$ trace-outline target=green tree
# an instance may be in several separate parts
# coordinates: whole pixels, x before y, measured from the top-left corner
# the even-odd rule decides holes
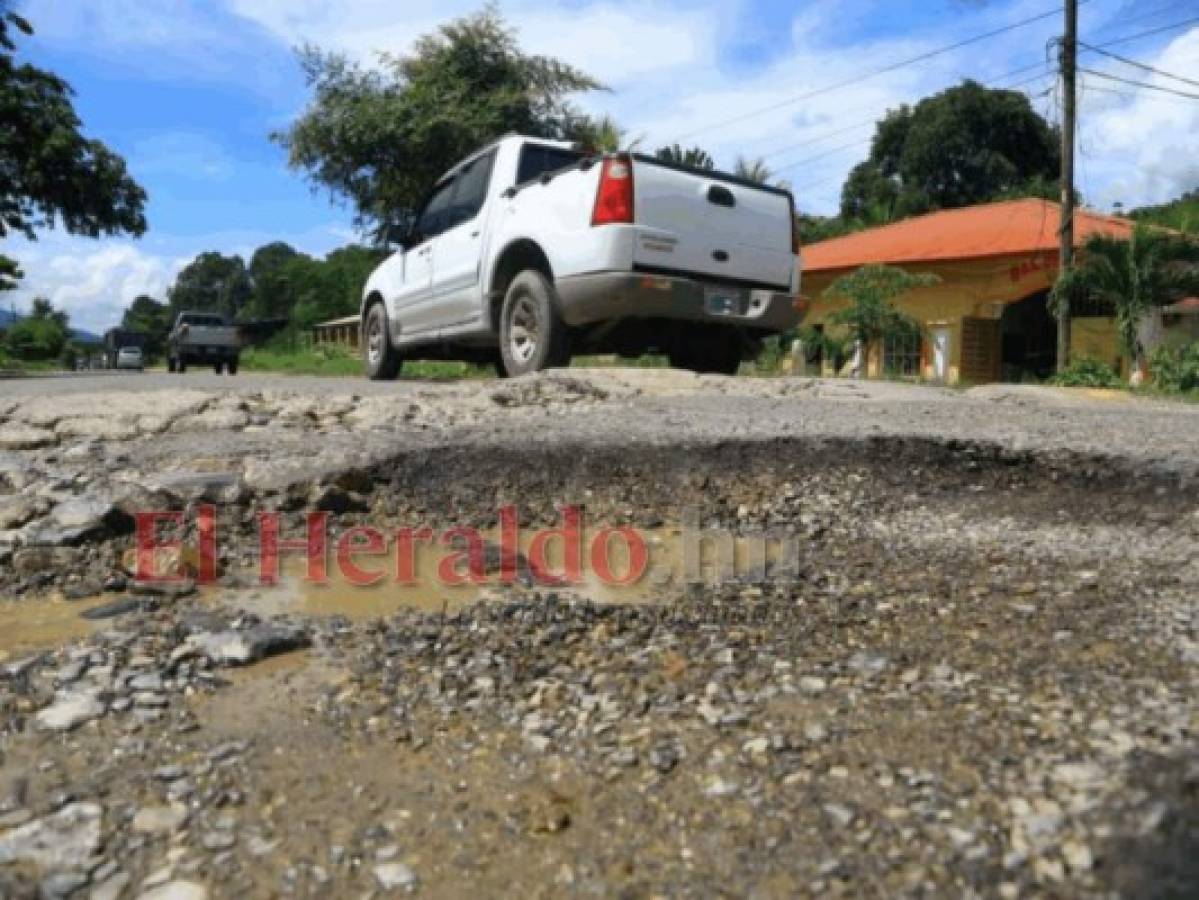
[[[1134,375],[1138,377],[1143,367],[1144,349],[1139,336],[1140,326],[1147,312],[1153,307],[1167,305],[1199,291],[1199,241],[1151,226],[1138,223],[1128,240],[1102,235],[1092,235],[1083,246],[1078,266],[1061,277],[1054,289],[1052,303],[1056,306],[1063,294],[1069,295],[1072,309],[1076,300],[1092,299],[1114,310],[1120,343],[1132,364]]]
[[[860,343],[864,357],[869,358],[872,349],[878,342],[888,338],[908,336],[919,331],[919,323],[895,307],[894,301],[913,289],[938,283],[939,277],[929,274],[911,274],[899,268],[882,265],[867,265],[835,280],[823,293],[825,298],[848,301],[848,305],[830,315],[830,322],[847,327],[852,338]]]
[[[288,263],[301,254],[285,242],[273,242],[257,249],[252,256],[249,266],[249,273],[252,283],[252,293],[245,311],[246,315],[253,318],[279,318],[288,317],[295,303],[295,288],[287,272]]]
[[[147,295],[138,295],[126,309],[122,318],[121,327],[127,330],[139,332],[146,336],[144,350],[148,356],[157,358],[163,354],[168,333],[172,324],[170,310],[166,304]]]
[[[708,152],[697,146],[685,149],[676,143],[672,145],[660,147],[654,154],[656,158],[672,163],[700,169],[711,170],[716,167],[713,159]]]
[[[567,100],[568,95],[601,87],[593,78],[555,59],[522,53],[515,37],[493,7],[450,23],[418,40],[410,56],[381,55],[379,69],[365,69],[338,55],[307,46],[299,56],[314,97],[307,110],[287,129],[272,137],[288,150],[290,166],[307,174],[311,182],[353,202],[359,223],[384,239],[406,229],[419,202],[435,182],[454,162],[510,130],[547,138],[569,138],[583,117]]]
[[[69,318],[65,311],[55,310],[50,301],[43,298],[33,300],[30,313],[9,326],[5,334],[7,349],[14,355],[27,360],[45,360],[59,357],[66,345],[69,335]]]
[[[842,190],[841,213],[846,220],[861,218],[872,204],[882,204],[899,217],[940,209],[960,207],[1032,191],[1039,195],[1055,182],[1060,166],[1059,132],[1034,111],[1026,95],[1016,91],[989,89],[969,79],[961,84],[921,101],[914,107],[904,106],[890,112],[878,123],[868,159],[852,170]]]
[[[284,272],[296,287],[294,305],[291,312],[292,325],[299,330],[306,330],[317,322],[358,313],[363,289],[368,276],[387,254],[383,251],[358,245],[350,245],[331,252],[324,260],[316,260],[301,255],[287,263]]]
[[[49,228],[60,222],[69,233],[93,237],[122,233],[141,235],[145,230],[145,191],[128,175],[123,159],[99,141],[86,138],[80,131],[81,123],[72,105],[72,90],[65,81],[49,72],[15,60],[14,33],[33,34],[29,23],[13,11],[10,0],[0,1],[0,239],[15,231],[33,241],[39,228]],[[0,289],[12,287],[19,275],[14,262],[0,255]]]
[[[181,311],[218,312],[233,319],[241,312],[252,292],[252,283],[243,259],[237,255],[227,257],[217,252],[207,252],[201,254],[181,270],[174,284],[168,291],[168,301],[172,319]]]

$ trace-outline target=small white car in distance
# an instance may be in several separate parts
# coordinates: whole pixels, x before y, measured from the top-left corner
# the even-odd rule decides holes
[[[118,351],[116,362],[116,369],[130,369],[140,371],[144,369],[144,357],[141,348],[129,346],[130,347],[121,347]]]
[[[602,154],[566,143],[508,135],[457,164],[435,184],[398,251],[382,263],[366,282],[361,309],[364,365],[370,379],[395,378],[405,357],[456,359],[496,365],[502,374],[516,375],[569,364],[572,353],[667,354],[674,366],[705,372],[734,373],[764,337],[790,329],[799,322],[800,259],[793,196],[785,189],[630,153]]]

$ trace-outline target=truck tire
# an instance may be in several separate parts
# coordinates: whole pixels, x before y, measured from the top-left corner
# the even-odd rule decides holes
[[[187,365],[187,360],[185,356],[181,356],[177,359],[176,370],[180,375],[186,373]]]
[[[391,342],[385,305],[381,302],[375,302],[368,308],[362,342],[362,348],[365,371],[369,380],[394,380],[398,375],[402,366],[402,358]]]
[[[538,270],[526,270],[515,277],[507,290],[500,315],[500,349],[505,373],[513,377],[552,368],[568,366],[571,358],[570,334],[558,311],[558,298],[553,284]]]
[[[219,375],[223,374],[224,365],[225,365],[223,361],[218,361],[213,364],[214,374]]]
[[[175,373],[177,368],[176,362],[174,356],[168,356],[167,361],[167,367],[169,373]]]
[[[234,359],[228,361],[226,365],[226,370],[228,374],[232,376],[237,374],[240,360]]]

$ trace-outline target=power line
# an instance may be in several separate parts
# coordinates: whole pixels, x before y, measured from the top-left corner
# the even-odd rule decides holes
[[[1006,26],[956,42],[842,81],[754,110],[720,122],[710,124],[680,136],[675,142],[681,142],[708,131],[744,121],[786,106],[839,90],[901,69],[992,38],[1058,15],[1063,7],[1057,7],[1050,11],[1024,19]]]
[[[1162,86],[1127,79],[1111,74],[1080,67],[1079,71],[1097,77],[1144,89],[1154,90],[1185,97],[1190,99],[1199,100],[1199,94],[1188,93]]]
[[[825,140],[848,133],[858,128],[875,124],[878,119],[877,115],[869,119],[768,151],[759,157],[764,160],[798,149],[820,143]],[[1147,30],[1092,46],[1088,44],[1083,52],[1100,51],[1105,47],[1132,42],[1191,24],[1199,21],[1197,17]],[[1043,60],[1011,71],[980,83],[998,87],[998,83],[1032,70],[1045,68],[1050,64]],[[1031,77],[1005,85],[1006,89],[1011,89],[1043,79],[1047,73],[1039,73]],[[1169,6],[1151,13],[1127,20],[1122,24],[1131,24],[1169,11]],[[803,159],[795,162],[784,164],[782,168],[790,168],[813,160]],[[1110,27],[1110,24],[1099,29],[1100,33]],[[861,141],[848,145],[853,148]],[[865,105],[857,109],[871,108]],[[821,159],[827,154],[820,154]]]
[[[1086,44],[1082,53],[1100,51],[1104,48],[1127,44],[1199,23],[1199,17],[1192,17],[1103,42],[1095,45]],[[808,157],[777,167],[780,172],[830,157],[837,153],[870,143],[871,138],[864,138],[812,157]],[[765,158],[813,144],[877,121],[876,119],[838,129],[771,152]],[[981,83],[992,85],[1028,71],[1049,66],[1046,61],[1035,62]],[[834,179],[830,177],[808,182],[792,189],[797,196],[807,190],[830,183]],[[1128,25],[1154,17],[1170,10],[1173,6],[1160,8],[1154,12],[1123,20],[1120,24]],[[1042,72],[1031,77],[1007,85],[1005,89],[1011,89],[1049,77],[1050,72]],[[1188,99],[1193,99],[1192,95],[1173,91]],[[1110,28],[1110,24],[1099,29],[1096,33],[1101,33]],[[1125,82],[1138,86],[1137,82]],[[1017,23],[1013,28],[1021,26]]]
[[[1194,86],[1199,88],[1199,81],[1167,72],[1148,65],[1082,42],[1079,44],[1091,50],[1130,66],[1150,73],[1169,78]]]
[[[1091,84],[1085,84],[1086,93],[1103,94],[1129,100],[1135,100],[1143,96],[1135,92],[1118,90],[1113,88],[1102,87]],[[1186,104],[1190,102],[1189,98],[1183,98],[1162,97],[1156,98],[1162,102],[1172,102],[1182,104]]]

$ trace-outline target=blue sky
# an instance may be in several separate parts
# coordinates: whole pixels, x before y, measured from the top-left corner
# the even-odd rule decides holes
[[[266,241],[282,239],[318,255],[354,239],[349,210],[312,190],[267,137],[302,111],[308,96],[291,47],[308,40],[371,64],[377,51],[404,52],[415,37],[480,4],[450,0],[40,0],[18,3],[38,32],[20,43],[20,56],[60,73],[74,86],[85,130],[120,151],[149,193],[149,232],[140,242],[124,238],[89,241],[49,231],[33,244],[11,238],[4,251],[21,259],[28,275],[22,289],[3,299],[21,305],[41,293],[68,309],[79,326],[101,330],[140,291],[162,296],[178,268],[204,249],[247,254]],[[680,138],[706,146],[723,166],[740,154],[761,156],[793,185],[802,210],[832,213],[843,176],[865,153],[874,120],[888,108],[926,96],[967,76],[988,80],[1028,65],[1034,68],[998,84],[1027,90],[1040,112],[1056,115],[1054,80],[1045,62],[1047,41],[1059,30],[1057,17],[903,70],[797,103],[796,95],[1054,8],[1054,0],[948,0],[903,5],[889,0],[682,2],[665,0],[522,0],[498,3],[528,49],[569,60],[603,80],[612,91],[578,98],[585,109],[612,114],[649,148]],[[1083,192],[1094,205],[1157,203],[1199,184],[1199,103],[1092,79],[1084,87],[1079,175]],[[1199,16],[1199,0],[1089,0],[1081,10],[1082,36],[1100,43]],[[1199,25],[1123,44],[1118,51],[1191,78],[1199,78]],[[1140,80],[1157,78],[1094,57],[1091,66]],[[728,125],[727,120],[778,106]]]

